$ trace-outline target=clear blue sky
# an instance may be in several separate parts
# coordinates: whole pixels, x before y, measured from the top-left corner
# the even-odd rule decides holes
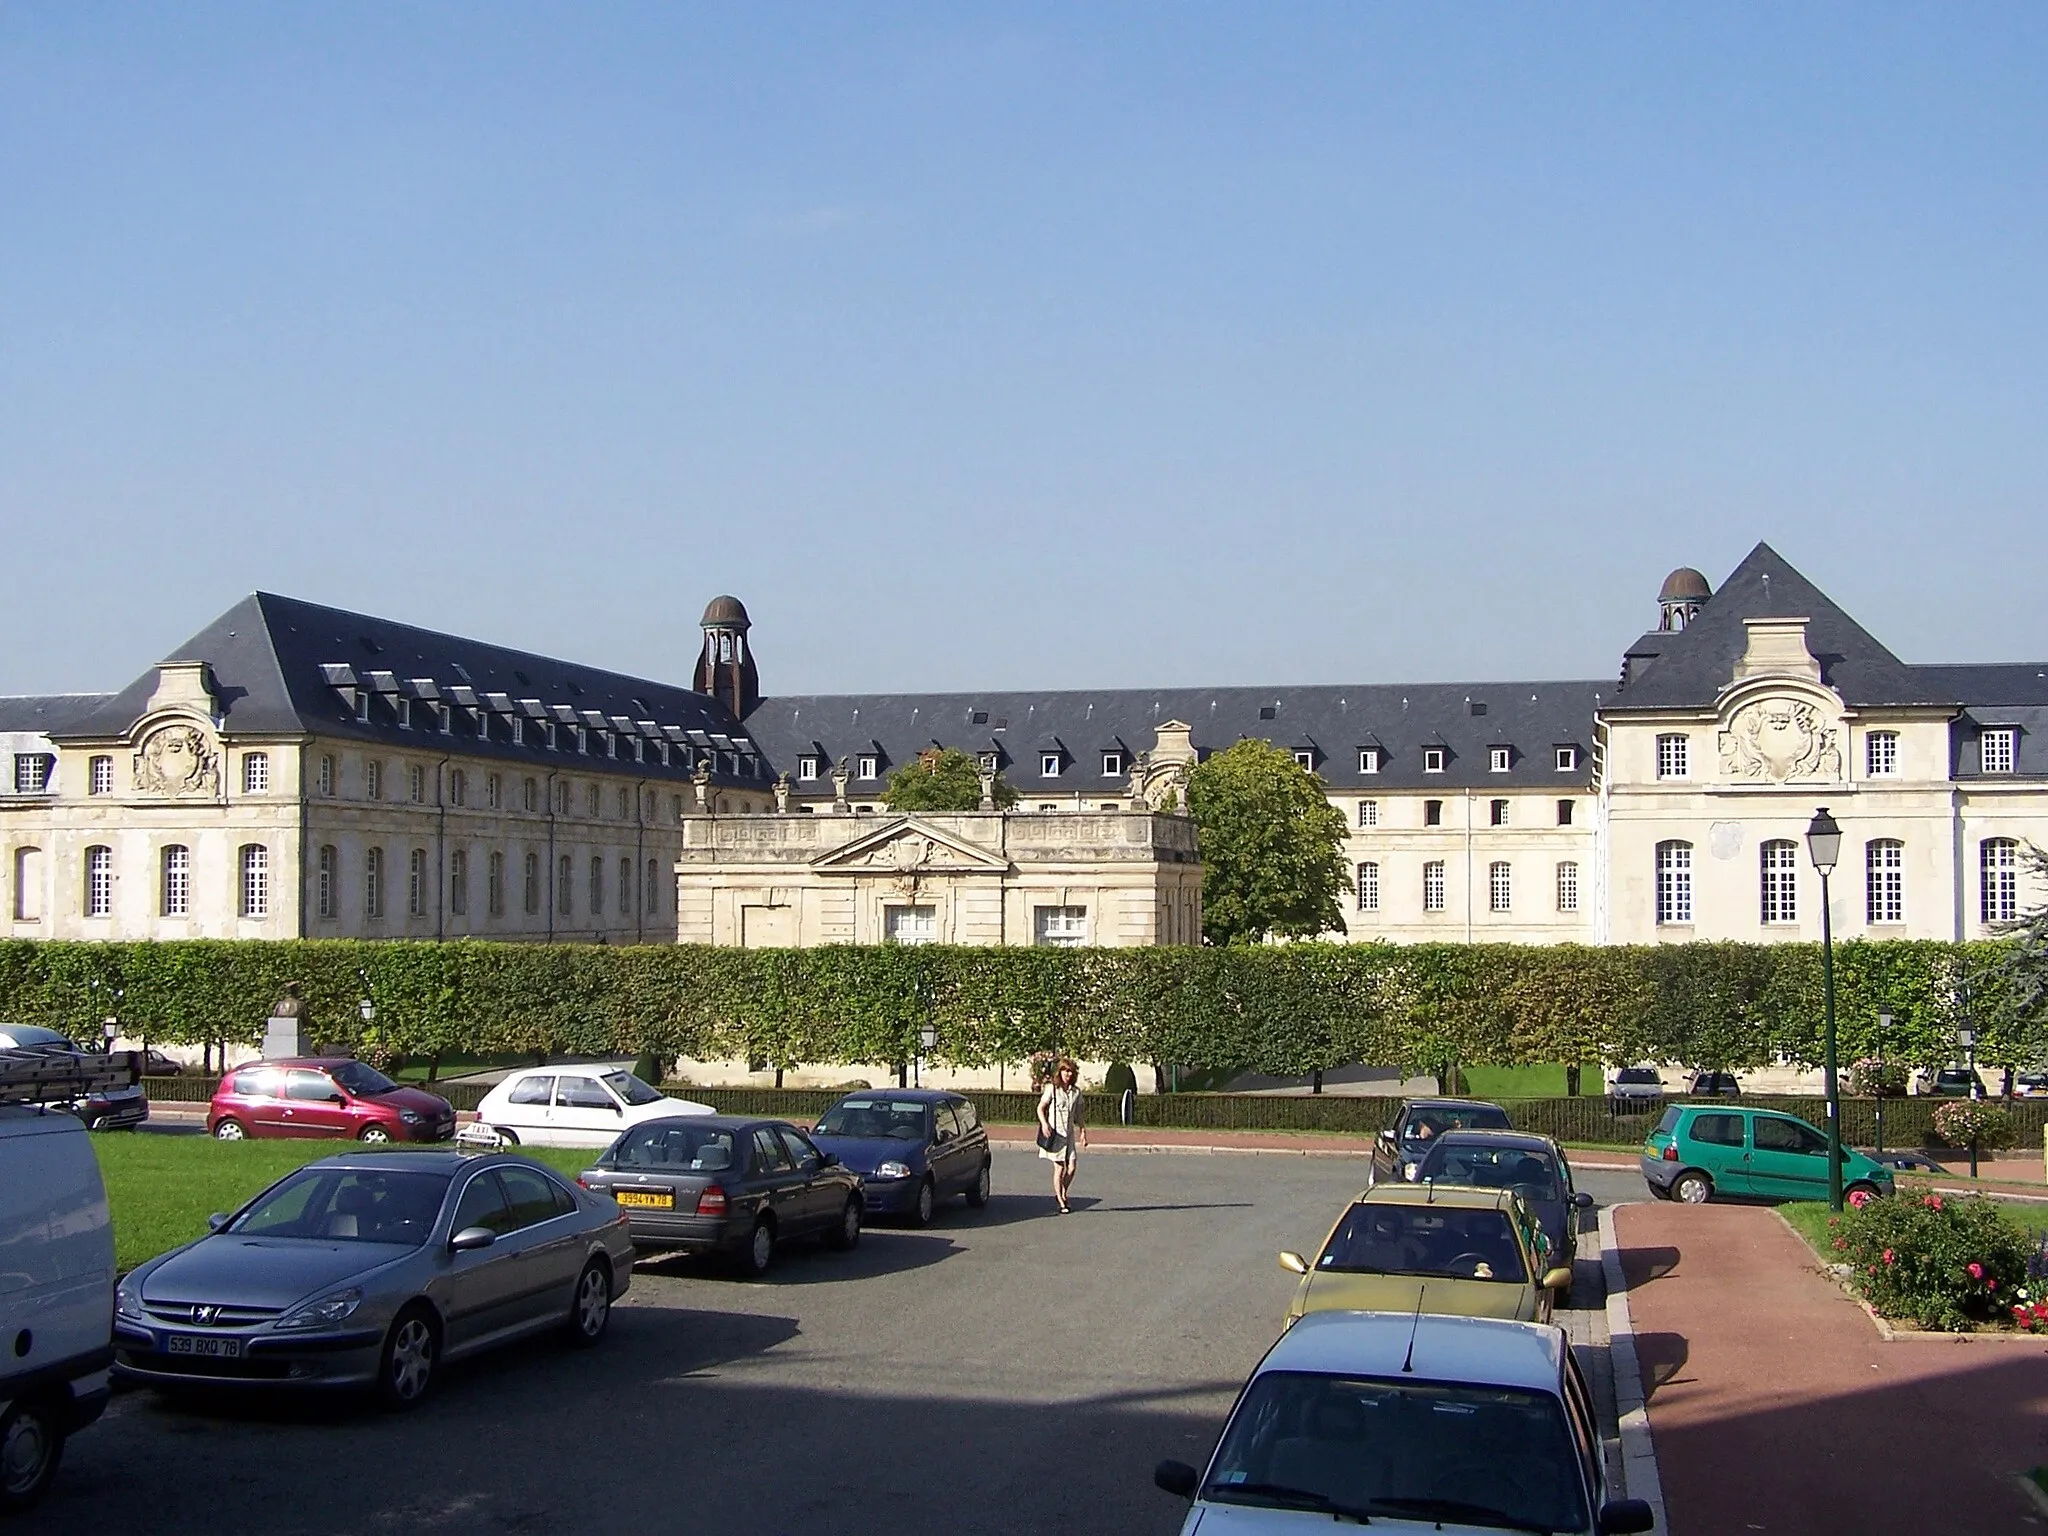
[[[265,588],[667,678],[685,677],[705,599],[728,589],[749,603],[767,691],[1609,676],[1675,564],[1720,576],[1765,537],[1909,660],[2047,659],[2048,6],[873,5],[104,5],[57,0],[0,7],[0,514],[8,607],[0,692],[117,687],[244,592]]]

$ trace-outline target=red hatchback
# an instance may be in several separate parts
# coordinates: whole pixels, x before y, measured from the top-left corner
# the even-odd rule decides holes
[[[352,1138],[366,1143],[447,1141],[455,1134],[455,1112],[447,1100],[415,1088],[401,1087],[379,1071],[349,1057],[267,1060],[236,1069],[222,1080],[211,1099],[208,1122],[211,1135],[228,1142],[249,1137]]]

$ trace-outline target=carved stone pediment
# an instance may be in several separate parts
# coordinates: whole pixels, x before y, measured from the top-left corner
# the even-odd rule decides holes
[[[890,822],[811,861],[812,867],[825,874],[878,875],[914,880],[930,875],[988,874],[997,876],[1007,872],[1008,860],[984,847],[910,816]]]
[[[1731,715],[1718,740],[1722,775],[1738,781],[1782,783],[1810,781],[1840,781],[1842,774],[1839,726],[1829,725],[1816,704],[1791,697],[1765,696],[1744,704]]]
[[[220,747],[209,731],[195,724],[172,721],[150,729],[141,739],[133,758],[133,782],[138,793],[173,798],[217,798],[220,787]]]

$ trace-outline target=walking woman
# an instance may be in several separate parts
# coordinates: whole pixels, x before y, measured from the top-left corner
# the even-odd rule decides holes
[[[1053,1191],[1061,1214],[1069,1213],[1069,1193],[1075,1173],[1078,1152],[1087,1142],[1077,1064],[1071,1058],[1060,1058],[1053,1076],[1041,1094],[1036,1112],[1040,1130],[1040,1157],[1053,1163]]]

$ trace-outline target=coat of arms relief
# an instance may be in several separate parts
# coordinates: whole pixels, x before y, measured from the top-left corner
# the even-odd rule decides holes
[[[1760,699],[1739,709],[1719,736],[1721,771],[1729,779],[1783,783],[1798,780],[1839,780],[1843,774],[1838,729],[1826,724],[1815,706],[1791,698]]]
[[[134,782],[139,792],[170,797],[216,796],[219,788],[219,755],[205,732],[191,725],[169,725],[150,733],[134,756]]]

